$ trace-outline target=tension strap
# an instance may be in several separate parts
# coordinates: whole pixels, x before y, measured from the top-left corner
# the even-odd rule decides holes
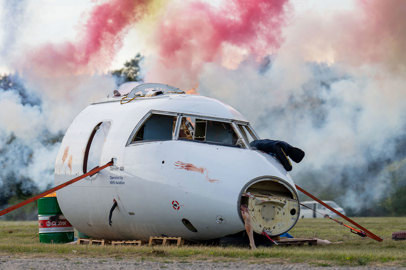
[[[344,215],[319,199],[302,188],[300,186],[296,185],[295,185],[298,190],[302,192],[306,195],[324,206],[330,210],[335,213],[339,216],[346,220],[360,229],[370,238],[379,242],[381,242],[384,240],[371,232],[348,217]]]
[[[108,167],[113,165],[113,161],[111,161],[100,167],[98,166],[94,168],[88,172],[80,176],[68,181],[48,190],[37,195],[33,197],[0,211],[0,216],[2,216],[8,213],[37,200],[49,194],[61,189],[78,181],[88,176],[91,176]]]
[[[350,229],[351,232],[358,235],[362,237],[366,237],[366,233],[362,231],[352,227],[338,220],[331,217],[327,214],[323,214],[315,210],[304,204],[300,203],[300,205],[309,209],[323,216],[325,217],[323,218],[329,218],[331,220],[335,221],[337,223]]]

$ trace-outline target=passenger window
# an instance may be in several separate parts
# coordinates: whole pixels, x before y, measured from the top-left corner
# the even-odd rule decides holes
[[[201,119],[193,117],[182,117],[179,134],[179,139],[199,141],[203,142],[233,146],[237,146],[238,137],[230,123]]]
[[[152,114],[144,123],[139,129],[132,140],[132,142],[139,141],[153,141],[172,140],[173,134],[176,124],[176,117],[172,116],[156,114]]]

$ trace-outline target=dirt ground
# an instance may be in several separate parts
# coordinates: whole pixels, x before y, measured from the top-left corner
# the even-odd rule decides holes
[[[353,270],[380,269],[388,270],[397,269],[406,269],[406,267],[376,267],[372,266],[354,267],[317,267],[305,264],[259,264],[232,262],[219,262],[197,261],[192,262],[172,261],[166,261],[162,262],[141,260],[116,259],[110,258],[103,259],[87,258],[81,258],[79,257],[70,259],[66,258],[18,258],[11,256],[0,256],[0,270],[29,269],[87,269],[113,269],[117,270],[138,269],[192,269],[196,270],[215,269],[270,269],[274,270],[285,269],[293,270],[300,269],[349,269]]]

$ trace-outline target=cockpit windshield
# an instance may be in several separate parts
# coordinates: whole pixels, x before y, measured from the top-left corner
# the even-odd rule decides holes
[[[179,133],[179,139],[184,140],[189,140],[219,144],[233,146],[238,146],[238,136],[234,130],[231,123],[203,119],[196,117],[192,117],[184,116],[181,120],[180,128]]]
[[[233,122],[233,120],[210,118],[210,117],[187,115],[176,115],[176,113],[151,112],[145,118],[144,122],[133,130],[128,143],[131,144],[146,141],[179,140],[184,140],[229,146],[244,148],[249,148],[249,143],[257,138],[255,134],[247,123]]]
[[[240,130],[241,135],[245,141],[249,144],[257,138],[253,131],[252,130],[248,125],[244,125],[238,124],[239,132]]]

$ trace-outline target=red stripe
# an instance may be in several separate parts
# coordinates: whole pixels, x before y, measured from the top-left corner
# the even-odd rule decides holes
[[[47,220],[39,220],[39,228],[47,228],[64,227],[72,227],[68,220],[64,219],[64,220],[53,221]]]

